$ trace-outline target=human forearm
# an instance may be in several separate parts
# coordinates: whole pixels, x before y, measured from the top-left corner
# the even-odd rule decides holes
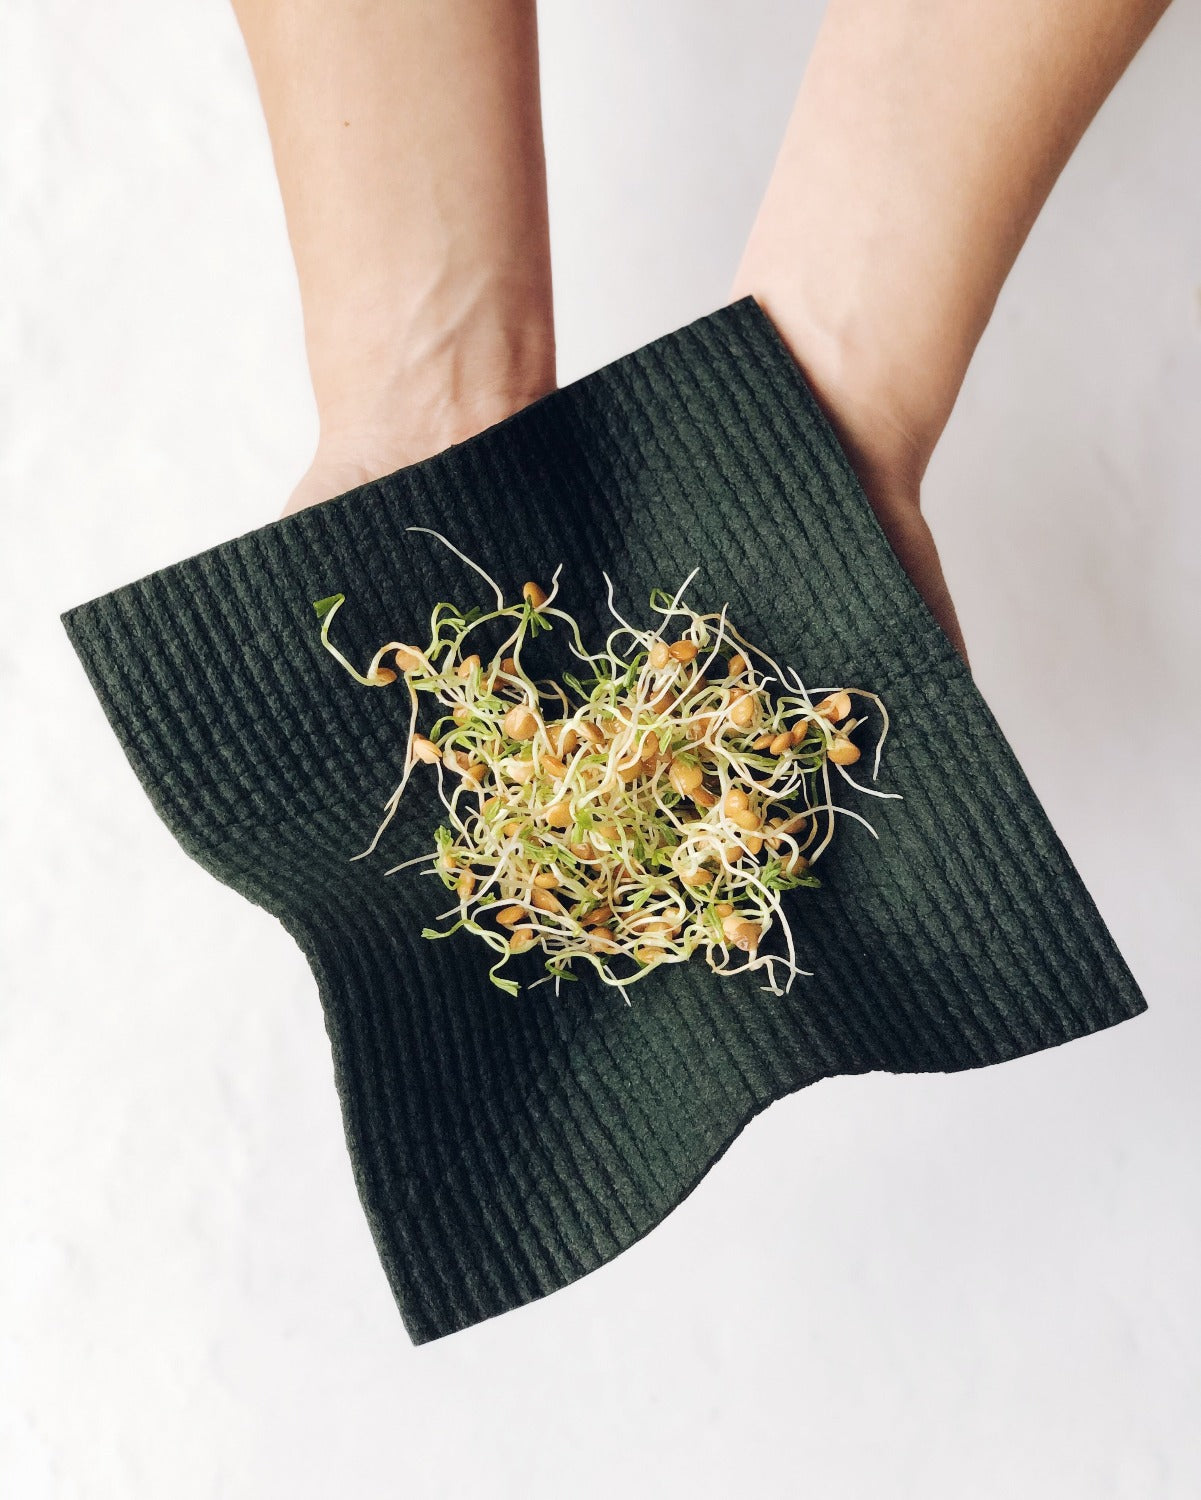
[[[266,115],[299,279],[309,362],[326,451],[376,451],[393,467],[442,448],[554,388],[554,338],[533,0],[366,0],[343,6],[315,0],[234,0]]]
[[[952,409],[968,365],[1006,276],[1042,204],[1084,129],[1168,2],[1162,0],[831,0],[771,181],[735,281],[734,295],[754,294],[774,319],[865,471],[894,471],[916,487]]]

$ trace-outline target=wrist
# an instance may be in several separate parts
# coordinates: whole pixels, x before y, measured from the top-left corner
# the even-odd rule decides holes
[[[307,507],[429,457],[494,425],[556,388],[555,345],[550,294],[516,279],[503,286],[493,274],[486,283],[460,274],[443,281],[443,289],[404,309],[384,309],[381,299],[343,295],[336,329],[306,318],[306,337],[319,419],[318,445],[308,468],[290,497],[284,514]]]
[[[471,437],[510,416],[554,389],[554,380],[522,387],[505,383],[457,394],[431,389],[401,404],[381,409],[377,415],[358,414],[322,426],[313,463],[323,465],[350,462],[379,472],[364,474],[360,483],[429,457]]]
[[[311,463],[291,494],[283,513],[288,515],[428,458],[473,436],[518,411],[555,388],[553,379],[542,385],[491,387],[459,401],[431,398],[422,404],[419,420],[416,408],[409,408],[407,421],[385,413],[370,420],[360,414],[337,425],[323,426]]]
[[[779,332],[833,429],[895,555],[964,661],[968,660],[963,634],[943,572],[933,535],[921,511],[921,481],[946,416],[924,419],[920,392],[915,402],[900,367],[890,363],[888,342],[860,336],[861,325],[851,318],[839,324],[827,317],[811,315],[802,298],[788,295],[778,301],[760,290],[765,283],[740,275],[733,289],[734,299],[752,293]]]
[[[493,272],[475,277],[458,271],[434,291],[405,306],[390,305],[382,294],[341,298],[337,318],[326,328],[317,318],[306,319],[306,341],[323,447],[335,448],[363,440],[393,444],[402,436],[409,445],[449,444],[500,419],[556,387],[555,344],[549,278],[503,280]]]
[[[905,359],[896,355],[885,331],[864,329],[855,317],[840,318],[811,306],[794,288],[787,288],[782,295],[766,289],[763,280],[739,276],[732,296],[754,295],[787,346],[836,433],[865,488],[916,494],[945,420],[929,408]]]

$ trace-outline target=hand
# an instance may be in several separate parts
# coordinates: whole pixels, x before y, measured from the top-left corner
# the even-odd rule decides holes
[[[969,669],[970,661],[957,613],[946,581],[935,541],[921,508],[921,476],[926,462],[907,434],[895,411],[886,411],[882,404],[859,405],[850,395],[802,364],[808,383],[833,426],[896,557]]]
[[[751,293],[772,319],[838,433],[895,553],[965,661],[966,652],[932,537],[920,511],[920,484],[1002,284],[1049,190],[1087,124],[1159,16],[1168,0],[976,0],[830,0],[771,179],[732,288],[734,298]]]

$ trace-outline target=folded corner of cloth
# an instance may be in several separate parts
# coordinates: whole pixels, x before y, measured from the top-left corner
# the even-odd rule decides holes
[[[435,1339],[546,1295],[608,1262],[665,1218],[766,1105],[821,1078],[842,1074],[960,1070],[998,1063],[1108,1027],[1147,1008],[1136,983],[970,673],[901,567],[803,376],[767,315],[749,296],[664,335],[431,458],[221,544],[65,612],[63,623],[136,775],[181,846],[215,876],[276,916],[302,947],[318,984],[355,1181],[404,1324],[414,1343]],[[899,799],[872,799],[872,830],[847,817],[822,863],[820,888],[789,892],[805,976],[781,996],[765,992],[754,973],[721,977],[699,959],[657,967],[629,1001],[587,969],[560,994],[545,985],[506,995],[488,982],[487,948],[468,932],[434,943],[420,936],[447,893],[410,870],[382,879],[393,858],[427,849],[445,809],[429,795],[387,831],[387,859],[357,859],[397,781],[411,723],[406,694],[364,691],[321,649],[313,602],[343,593],[342,649],[364,660],[384,641],[422,639],[439,600],[488,605],[489,589],[440,543],[413,526],[442,532],[510,591],[563,565],[561,593],[584,629],[605,633],[611,602],[627,617],[644,618],[648,596],[697,569],[693,591],[811,684],[863,684],[888,703],[887,786]]]

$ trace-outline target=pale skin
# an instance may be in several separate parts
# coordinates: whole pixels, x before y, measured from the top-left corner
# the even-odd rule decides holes
[[[774,322],[838,432],[891,545],[964,660],[967,650],[921,504],[921,481],[1004,281],[1046,197],[1087,125],[1160,16],[1168,0],[831,0],[728,300],[752,294]],[[307,350],[319,418],[318,446],[284,513],[317,503],[469,437],[555,388],[555,341],[533,0],[361,0],[350,7],[323,0],[233,0],[262,97],[299,277]]]

